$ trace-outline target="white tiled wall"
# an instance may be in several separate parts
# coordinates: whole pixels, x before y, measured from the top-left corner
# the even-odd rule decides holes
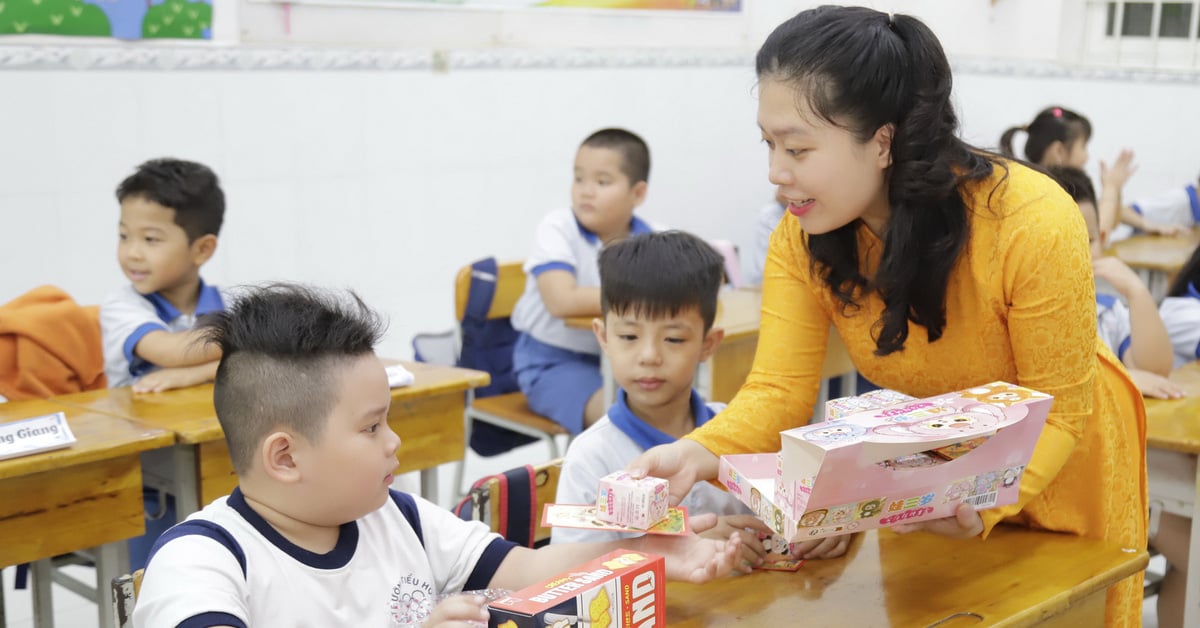
[[[356,289],[392,319],[383,354],[406,358],[413,333],[451,326],[451,280],[457,267],[485,254],[517,259],[525,254],[533,227],[544,211],[567,202],[573,152],[581,137],[603,125],[624,125],[646,136],[654,159],[645,215],[664,223],[747,245],[755,209],[771,196],[755,121],[752,68],[747,66],[530,69],[355,71],[9,71],[0,73],[0,231],[0,303],[40,283],[59,284],[85,303],[94,303],[123,280],[114,261],[117,182],[142,160],[165,154],[206,161],[218,171],[228,192],[229,210],[218,253],[204,275],[221,284],[289,278]],[[1139,82],[1062,77],[1039,78],[967,69],[956,74],[956,90],[967,137],[992,146],[1005,126],[1026,122],[1042,105],[1053,102],[1083,110],[1096,125],[1090,170],[1125,144],[1137,149],[1141,169],[1127,189],[1133,196],[1194,180],[1200,168],[1200,134],[1191,118],[1200,107],[1197,82]]]

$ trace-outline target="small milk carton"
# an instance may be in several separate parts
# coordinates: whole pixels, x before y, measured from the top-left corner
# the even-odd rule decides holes
[[[489,604],[489,628],[611,628],[665,626],[665,580],[664,559],[659,556],[627,550],[617,550],[563,574],[500,598]]]
[[[1053,399],[1048,395],[1000,381],[975,388],[918,400],[893,391],[830,401],[831,419],[781,433],[782,452],[722,456],[718,478],[777,533],[793,542],[952,515],[959,502],[981,509],[1014,503],[1018,496],[1021,476],[1039,437]]]
[[[618,471],[603,477],[599,481],[596,505],[596,517],[602,521],[638,529],[646,529],[666,518],[669,504],[668,482],[663,479],[648,477],[636,480],[628,472]]]

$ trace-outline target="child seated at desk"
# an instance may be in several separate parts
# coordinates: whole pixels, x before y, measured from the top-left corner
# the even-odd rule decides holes
[[[1131,203],[1130,210],[1148,221],[1174,228],[1170,234],[1179,233],[1195,227],[1200,223],[1200,197],[1197,190],[1199,181],[1167,190],[1155,195]]]
[[[490,531],[484,523],[461,521],[451,512],[415,496],[390,490],[401,440],[386,423],[391,396],[385,370],[373,349],[382,332],[382,322],[359,298],[347,299],[284,283],[251,291],[210,323],[209,332],[222,353],[214,387],[214,404],[239,480],[239,487],[170,530],[155,545],[134,612],[134,626],[387,626],[390,600],[488,588],[520,589],[617,548],[617,543],[556,545],[534,550],[515,546]],[[741,544],[738,536],[716,541],[691,535],[676,537],[648,536],[621,542],[620,546],[665,555],[668,578],[700,582],[728,572]],[[424,625],[488,621],[482,598],[456,595],[436,606]],[[716,519],[709,516],[700,529],[710,527]]]
[[[525,394],[531,409],[577,434],[604,415],[603,381],[599,365],[599,347],[589,330],[567,328],[563,319],[576,316],[597,316],[601,311],[596,257],[603,246],[635,234],[657,230],[633,213],[645,198],[650,165],[649,149],[640,137],[623,129],[602,129],[586,138],[576,152],[570,209],[554,210],[543,219],[536,230],[534,250],[523,265],[528,276],[525,291],[515,306],[511,319],[513,326],[521,333],[513,352],[513,366],[521,392]]]
[[[223,310],[230,299],[229,293],[202,281],[199,269],[214,255],[225,209],[224,195],[214,171],[199,163],[167,158],[144,162],[117,187],[116,195],[120,205],[118,263],[130,282],[107,295],[100,308],[100,326],[109,388],[131,386],[135,392],[158,392],[211,381],[215,373],[219,354],[216,347],[199,342],[200,334],[193,329],[198,316]],[[133,570],[144,566],[150,546],[160,534],[175,522],[174,499],[148,487],[144,493],[147,516],[145,534],[130,541],[130,560]]]
[[[723,330],[712,328],[723,274],[723,259],[713,248],[694,235],[676,231],[638,235],[605,248],[599,256],[602,318],[593,322],[595,337],[611,363],[612,374],[618,386],[617,399],[606,415],[573,440],[564,459],[555,502],[567,504],[594,504],[600,478],[621,469],[648,448],[673,441],[700,425],[724,408],[724,403],[706,403],[692,387],[696,367],[711,356],[722,339]],[[743,569],[761,562],[765,550],[754,534],[744,532],[748,528],[771,532],[733,495],[708,484],[697,484],[682,502],[691,512],[722,515],[720,524],[705,535],[720,539],[732,532],[742,533]],[[611,540],[631,537],[629,533],[556,527],[552,529],[552,543]]]
[[[1103,256],[1104,236],[1100,229],[1094,189],[1087,175],[1080,169],[1068,166],[1050,166],[1047,171],[1074,199],[1082,212],[1089,236],[1095,276],[1108,282],[1128,304],[1128,306],[1114,295],[1096,293],[1098,332],[1099,337],[1126,367],[1143,396],[1164,399],[1183,397],[1183,390],[1166,378],[1172,368],[1171,342],[1149,289],[1132,269],[1115,257]]]
[[[1200,247],[1197,247],[1173,281],[1160,306],[1159,313],[1166,327],[1173,348],[1174,368],[1200,358]]]

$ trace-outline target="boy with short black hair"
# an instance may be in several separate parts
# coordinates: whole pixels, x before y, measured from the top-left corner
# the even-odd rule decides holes
[[[549,546],[536,551],[512,545],[478,522],[466,522],[426,500],[390,489],[400,440],[386,422],[391,396],[384,368],[372,349],[383,329],[378,318],[356,297],[345,299],[300,286],[283,284],[247,292],[228,312],[216,315],[209,330],[222,353],[214,387],[214,402],[239,478],[239,487],[173,528],[161,538],[147,568],[134,615],[134,626],[386,626],[391,601],[426,601],[439,594],[486,588],[520,589],[616,548],[616,543]],[[689,537],[644,537],[624,542],[620,546],[667,555],[667,577],[701,582],[728,571],[741,542],[735,537],[722,541]],[[424,625],[488,620],[482,597],[456,596],[437,605]]]
[[[700,238],[678,230],[638,235],[608,247],[600,255],[602,318],[594,320],[594,336],[609,358],[619,397],[604,417],[574,440],[565,457],[556,496],[558,503],[577,504],[595,503],[600,478],[620,469],[652,446],[673,442],[716,415],[726,404],[705,402],[692,387],[697,366],[711,356],[723,338],[723,330],[713,328],[724,269],[723,257]],[[709,484],[698,483],[681,503],[693,514],[710,513],[722,516],[720,525],[708,532],[718,538],[749,528],[770,532],[736,497]],[[614,532],[555,527],[551,534],[554,543],[621,539],[630,535]],[[762,561],[764,549],[753,533],[742,536],[743,570]]]
[[[219,358],[216,348],[195,342],[198,336],[192,329],[198,316],[226,308],[230,295],[200,279],[200,268],[215,254],[226,203],[216,175],[203,164],[168,158],[147,161],[117,186],[116,195],[120,205],[118,261],[130,283],[109,294],[100,309],[106,373],[110,387],[132,386],[136,392],[156,392],[211,381]]]
[[[513,352],[514,373],[531,409],[577,434],[603,416],[607,401],[603,398],[598,345],[589,330],[568,328],[563,318],[599,315],[600,301],[597,256],[604,246],[633,235],[658,230],[633,214],[646,197],[650,164],[649,148],[638,135],[623,129],[610,128],[597,131],[584,140],[576,152],[570,208],[551,211],[537,227],[534,249],[525,261],[526,287],[511,316],[512,325],[521,333]]]
[[[1100,232],[1096,195],[1090,179],[1081,169],[1065,166],[1051,166],[1046,171],[1075,200],[1081,211],[1087,228],[1095,276],[1104,280],[1125,299],[1128,305],[1111,294],[1096,293],[1098,334],[1101,339],[1126,367],[1135,383],[1144,396],[1165,399],[1181,397],[1184,391],[1166,378],[1173,366],[1173,348],[1156,303],[1148,288],[1132,269],[1115,257],[1103,255],[1106,234]]]

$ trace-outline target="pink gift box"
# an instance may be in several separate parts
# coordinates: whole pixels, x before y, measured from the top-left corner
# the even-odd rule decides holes
[[[669,504],[668,482],[663,479],[648,477],[636,480],[626,472],[618,471],[601,478],[599,482],[596,505],[596,515],[598,519],[607,522],[639,529],[646,529],[666,518]]]
[[[923,399],[910,398],[848,413],[835,419],[781,432],[782,452],[722,456],[718,478],[776,532],[793,542],[905,523],[951,516],[961,501],[983,510],[1016,502],[1022,473],[1031,456],[1053,401],[1049,395],[1002,382]]]

